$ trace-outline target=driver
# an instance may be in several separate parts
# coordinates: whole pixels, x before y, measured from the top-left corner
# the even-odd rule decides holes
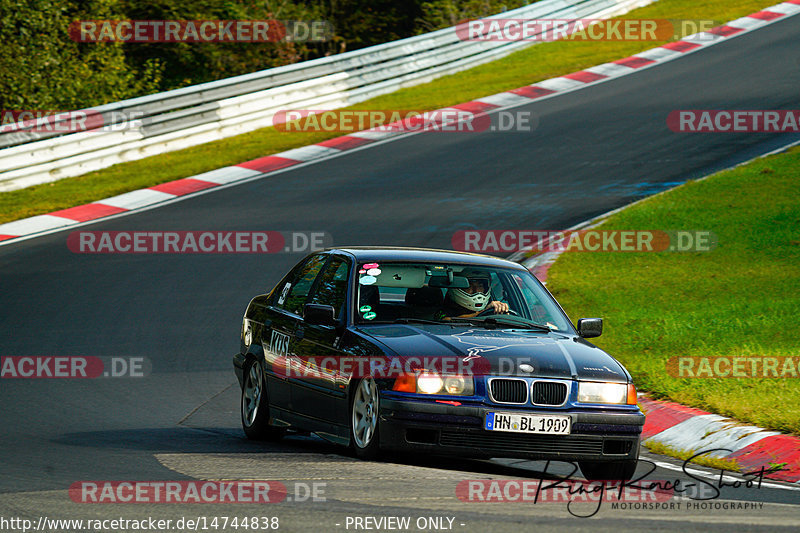
[[[483,271],[465,270],[460,273],[461,277],[466,277],[469,283],[469,287],[463,289],[459,288],[451,288],[447,290],[442,310],[437,313],[435,318],[439,320],[446,320],[450,318],[468,318],[475,317],[484,312],[490,310],[497,314],[509,312],[509,304],[499,301],[492,301],[490,291],[491,283],[489,274]]]

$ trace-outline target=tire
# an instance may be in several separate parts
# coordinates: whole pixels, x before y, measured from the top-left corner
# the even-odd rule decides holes
[[[590,481],[600,480],[621,481],[627,481],[633,478],[636,470],[637,460],[625,460],[623,461],[616,461],[594,462],[583,461],[579,462],[579,466],[585,478]]]
[[[244,366],[241,402],[241,415],[243,430],[248,438],[254,440],[278,440],[285,435],[286,429],[269,426],[269,406],[262,366],[260,361],[250,359]]]
[[[350,404],[350,410],[351,446],[356,456],[362,459],[375,459],[380,455],[379,438],[378,432],[379,426],[378,420],[379,416],[379,394],[377,385],[373,378],[363,378],[355,385]]]

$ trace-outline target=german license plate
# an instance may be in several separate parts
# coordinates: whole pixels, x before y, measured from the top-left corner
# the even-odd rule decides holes
[[[509,413],[487,412],[484,426],[485,430],[523,433],[546,434],[570,434],[571,428],[571,417],[562,415],[533,415],[514,413]]]

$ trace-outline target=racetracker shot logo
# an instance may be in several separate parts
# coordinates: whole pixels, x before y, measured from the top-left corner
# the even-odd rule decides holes
[[[286,500],[287,490],[283,483],[275,481],[152,481],[148,482],[138,481],[80,481],[72,484],[69,489],[69,494],[72,501],[79,503],[205,503],[213,504],[230,503],[276,503]]]
[[[152,364],[148,358],[142,357],[105,357],[83,356],[2,356],[0,360],[0,378],[21,379],[39,379],[62,378],[72,379],[93,378],[121,378],[125,377],[138,378],[151,374]]]
[[[508,253],[520,251],[543,252],[571,252],[576,251],[599,252],[662,252],[666,251],[687,252],[709,252],[717,246],[717,237],[713,232],[697,230],[686,231],[638,230],[588,230],[568,231],[532,230],[459,230],[453,236],[451,242],[454,250],[487,253],[497,252]]]
[[[273,118],[273,126],[280,132],[354,132],[369,129],[377,131],[393,133],[422,132],[449,132],[470,133],[488,131],[532,131],[538,127],[538,117],[527,111],[501,111],[491,114],[471,112],[453,108],[428,111],[402,110],[324,110],[320,109],[284,110],[277,112]]]
[[[677,110],[671,112],[667,118],[667,125],[671,131],[679,133],[689,132],[699,133],[800,133],[800,110]]]
[[[105,254],[114,253],[167,254],[214,254],[237,253],[305,253],[320,250],[332,245],[331,235],[321,231],[302,232],[252,231],[77,231],[69,234],[67,241],[68,248],[74,253]]]
[[[503,371],[512,376],[517,366],[516,361],[511,358],[498,358],[498,367],[493,370],[492,366],[486,358],[478,357],[441,356],[403,357],[374,356],[366,357],[300,357],[296,355],[289,357],[279,355],[272,360],[272,371],[279,376],[289,378],[309,378],[328,379],[332,377],[361,378],[365,377],[395,379],[411,376],[455,376],[464,377],[494,374],[501,375]],[[522,360],[528,362],[528,358]]]
[[[678,40],[690,34],[699,34],[696,38],[714,39],[720,37],[711,33],[706,33],[717,24],[711,20],[628,19],[509,19],[489,18],[468,21],[458,24],[455,28],[458,38],[463,41],[511,41],[548,42],[560,40],[577,41],[663,41]]]
[[[601,502],[646,502],[651,503],[668,501],[674,497],[674,490],[666,487],[668,483],[643,481],[636,483],[622,483],[618,481],[599,481],[561,480],[552,482],[536,480],[515,480],[461,480],[456,487],[456,496],[461,502],[562,503]]]
[[[333,38],[333,27],[328,21],[320,20],[304,21],[300,20],[83,20],[72,22],[69,27],[70,39],[84,43],[99,43],[112,42],[133,43],[206,43],[210,42],[231,43],[300,42],[324,42]]]
[[[798,378],[800,373],[800,356],[678,356],[668,358],[666,365],[667,372],[670,376],[679,378]]]
[[[23,131],[41,133],[70,133],[94,130],[101,128],[114,129],[124,129],[128,121],[120,121],[120,125],[106,125],[106,120],[99,112],[91,110],[77,110],[73,111],[32,109],[0,110],[0,133],[15,131]],[[143,113],[139,112],[136,118],[140,117]],[[138,121],[134,124],[139,125]]]
[[[69,488],[69,495],[72,502],[88,504],[137,504],[141,503],[160,504],[178,504],[195,503],[218,504],[258,504],[277,503],[286,501],[303,502],[325,502],[326,482],[285,482],[265,480],[223,481],[210,481],[194,480],[192,481],[76,481]]]

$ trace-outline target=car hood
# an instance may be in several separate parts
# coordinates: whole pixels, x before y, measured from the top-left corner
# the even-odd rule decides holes
[[[471,367],[487,374],[619,382],[627,382],[628,376],[624,368],[607,353],[579,337],[561,334],[524,330],[468,328],[445,325],[375,325],[361,326],[359,330],[397,355],[406,358],[419,358],[449,356],[473,362]]]

